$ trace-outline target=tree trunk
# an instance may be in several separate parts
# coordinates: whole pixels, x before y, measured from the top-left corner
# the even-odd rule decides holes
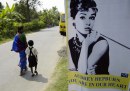
[[[30,13],[29,4],[29,0],[27,0],[26,4],[27,8],[27,22],[30,22]]]

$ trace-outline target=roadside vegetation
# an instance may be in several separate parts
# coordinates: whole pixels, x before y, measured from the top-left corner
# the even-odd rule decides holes
[[[52,7],[52,8],[48,10],[49,9],[44,9],[41,11],[37,11],[37,6],[40,6],[41,4],[42,3],[38,0],[15,0],[16,3],[10,7],[9,6],[7,2],[6,5],[7,6],[3,6],[1,2],[0,3],[0,44],[4,42],[1,41],[4,41],[8,39],[8,40],[12,38],[14,38],[12,37],[16,34],[17,30],[17,27],[20,26],[24,26],[24,29],[25,33],[31,32],[38,31],[43,28],[48,27],[57,26],[59,22],[60,13],[59,12],[57,8],[56,7]]]
[[[68,69],[67,71],[68,66],[67,53],[67,49],[65,46],[63,47],[57,52],[60,57],[60,60],[58,62],[54,72],[52,75],[51,80],[48,85],[46,89],[43,91],[68,91],[68,84],[67,79],[68,75],[67,77]]]
[[[49,83],[47,87],[44,91],[68,91],[67,76],[67,59],[68,58],[65,57],[61,58],[61,61],[60,59],[55,69],[55,71],[52,76],[51,78],[51,82]]]

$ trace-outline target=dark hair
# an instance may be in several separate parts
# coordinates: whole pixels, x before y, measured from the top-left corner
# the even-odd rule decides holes
[[[29,40],[28,43],[29,46],[33,46],[34,44],[33,40]]]
[[[17,32],[21,34],[23,33],[23,26],[19,26],[18,29],[18,31]]]
[[[75,17],[78,11],[88,11],[89,8],[92,8],[93,12],[94,10],[96,15],[97,11],[99,10],[95,7],[97,6],[95,1],[93,0],[71,0],[70,5],[70,13],[72,18],[75,19]],[[80,6],[80,4],[81,4],[81,5]]]

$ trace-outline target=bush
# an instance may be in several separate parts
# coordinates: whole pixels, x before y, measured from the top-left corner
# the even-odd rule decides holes
[[[0,32],[0,40],[2,40],[2,38],[10,38],[14,36],[17,32],[17,30],[18,26],[19,26],[23,25],[24,27],[24,31],[25,33],[30,32],[37,31],[41,28],[45,28],[46,26],[44,22],[42,21],[36,20],[31,21],[33,22],[22,23],[14,22],[12,25],[12,22],[10,26],[8,23],[8,27],[6,27],[2,30]]]
[[[44,28],[45,26],[44,22],[36,20],[32,20],[34,21],[26,23],[23,24],[25,32],[30,32],[28,31],[34,32],[32,31],[37,31],[41,28]]]
[[[24,32],[28,32],[32,30],[31,23],[29,22],[27,23],[25,23],[23,24],[24,28]]]
[[[39,28],[45,28],[46,26],[44,22],[42,21],[40,21],[38,22]]]
[[[0,35],[0,41],[2,41],[2,35]]]
[[[32,24],[31,27],[32,25],[32,30],[35,31],[39,29],[39,27],[38,20],[34,20],[30,23]]]

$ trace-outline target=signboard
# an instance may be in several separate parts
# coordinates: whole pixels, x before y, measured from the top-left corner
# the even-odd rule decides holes
[[[130,79],[130,42],[129,38],[130,34],[130,0],[94,0],[65,0],[66,16],[66,22],[68,49],[69,68],[68,79],[68,91],[130,91],[130,85],[129,87]]]

